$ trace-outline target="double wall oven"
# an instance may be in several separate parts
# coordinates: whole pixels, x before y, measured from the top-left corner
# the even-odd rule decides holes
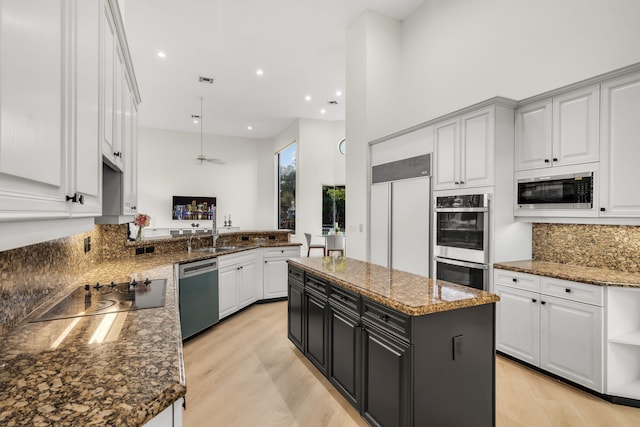
[[[434,215],[435,221],[434,275],[437,279],[485,290],[488,290],[489,232],[490,199],[489,194],[469,194],[467,195],[443,196],[435,197]]]

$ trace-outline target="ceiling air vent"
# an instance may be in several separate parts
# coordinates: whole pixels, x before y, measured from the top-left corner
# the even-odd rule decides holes
[[[201,76],[199,78],[199,82],[203,83],[207,83],[212,84],[214,83],[214,78],[209,77],[205,77]]]

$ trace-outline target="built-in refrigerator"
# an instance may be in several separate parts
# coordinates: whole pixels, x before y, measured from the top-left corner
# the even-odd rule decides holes
[[[371,175],[370,202],[370,238],[369,259],[371,263],[430,277],[430,211],[431,189],[430,183],[431,154],[427,154],[373,166]]]

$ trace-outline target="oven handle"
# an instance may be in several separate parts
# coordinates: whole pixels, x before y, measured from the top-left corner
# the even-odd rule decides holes
[[[488,212],[490,208],[486,207],[479,207],[457,208],[437,208],[437,207],[433,210],[437,213],[456,213],[461,212],[459,213],[472,212]]]
[[[486,270],[488,269],[488,264],[481,264],[463,261],[457,260],[448,259],[448,258],[435,257],[435,262],[440,262],[445,264],[449,264],[463,267],[474,268]]]

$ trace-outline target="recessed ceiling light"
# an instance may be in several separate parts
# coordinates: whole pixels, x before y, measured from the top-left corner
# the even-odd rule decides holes
[[[162,51],[158,51],[157,54],[157,56],[161,58],[165,58],[166,57],[166,53]]]
[[[339,90],[336,91],[336,96],[340,97],[341,95],[342,97],[342,92]]]
[[[310,95],[306,95],[305,98],[306,101],[310,101],[311,100],[311,96]]]
[[[256,72],[257,75],[259,76],[263,76],[264,73],[262,69],[258,69]]]
[[[320,112],[321,114],[325,114],[326,112],[326,110],[325,109],[321,109]]]
[[[247,126],[248,131],[249,130],[252,130],[253,129],[252,126]]]

